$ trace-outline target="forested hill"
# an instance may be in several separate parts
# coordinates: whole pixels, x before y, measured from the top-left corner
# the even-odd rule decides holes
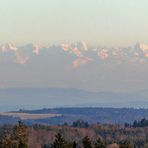
[[[62,116],[57,116],[49,118],[40,119],[36,119],[32,120],[33,119],[27,120],[25,120],[29,123],[44,123],[52,125],[59,124],[63,124],[66,122],[70,124],[75,121],[78,120],[82,120],[86,121],[90,123],[109,123],[118,124],[131,123],[136,120],[140,120],[143,118],[148,118],[148,109],[143,109],[125,108],[94,108],[89,107],[85,108],[57,108],[49,109],[31,110],[22,110],[16,111],[20,113],[39,114],[59,114]]]

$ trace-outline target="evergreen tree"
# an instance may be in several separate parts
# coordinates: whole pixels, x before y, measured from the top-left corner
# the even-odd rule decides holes
[[[28,148],[28,139],[27,128],[22,121],[19,121],[17,126],[15,128],[13,138],[14,139],[18,141],[18,148]]]
[[[25,125],[20,121],[19,122],[17,126],[16,125],[14,129],[9,131],[7,129],[6,131],[2,138],[1,139],[0,143],[0,147],[5,148],[28,148],[28,140],[27,129]]]
[[[41,148],[52,148],[54,146],[45,144],[41,146],[43,147]]]
[[[12,135],[8,133],[9,134],[4,135],[0,143],[0,148],[19,148],[19,145],[17,140],[13,139]]]
[[[122,142],[119,144],[119,146],[121,148],[131,148],[130,144],[126,141]]]
[[[83,147],[86,148],[92,148],[91,141],[88,136],[86,136],[82,139]]]
[[[76,148],[77,146],[76,142],[74,141],[72,145],[72,148]]]
[[[89,126],[88,122],[86,122],[82,120],[78,120],[72,123],[72,127],[74,127],[87,128]]]
[[[95,143],[95,144],[94,148],[105,148],[105,145],[100,138],[98,138]]]
[[[56,148],[68,148],[69,146],[69,145],[65,139],[64,139],[60,133],[59,132],[56,136],[55,140],[53,144],[53,147]]]

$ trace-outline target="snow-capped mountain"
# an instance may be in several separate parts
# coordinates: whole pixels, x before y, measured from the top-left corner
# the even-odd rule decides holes
[[[11,43],[1,44],[0,47],[0,61],[6,61],[12,59],[13,64],[14,63],[21,64],[23,65],[28,63],[32,58],[37,57],[44,56],[47,58],[52,56],[50,55],[54,55],[56,59],[56,55],[60,56],[65,55],[70,57],[71,61],[67,61],[72,63],[73,67],[79,67],[79,66],[98,61],[99,62],[114,62],[118,63],[125,62],[137,62],[141,64],[143,64],[148,61],[148,46],[144,44],[136,43],[134,46],[122,48],[116,48],[118,47],[113,48],[93,47],[89,46],[86,42],[77,42],[75,43],[63,43],[56,45],[48,46],[48,47],[41,45],[37,45],[29,44],[22,46],[17,46]]]

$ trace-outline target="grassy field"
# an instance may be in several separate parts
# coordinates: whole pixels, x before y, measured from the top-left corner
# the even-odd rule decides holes
[[[42,119],[46,118],[55,117],[61,116],[61,114],[36,114],[24,113],[20,113],[6,112],[1,112],[0,115],[5,116],[18,117],[23,120],[30,119]]]

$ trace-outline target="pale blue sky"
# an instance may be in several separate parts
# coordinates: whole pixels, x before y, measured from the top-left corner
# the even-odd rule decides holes
[[[29,42],[38,43],[42,43],[47,44],[60,42],[67,41],[79,41],[84,40],[92,44],[96,43],[100,45],[113,46],[122,46],[134,44],[136,42],[142,42],[148,44],[148,4],[148,0],[0,0],[0,42],[13,42],[17,44],[24,44]]]
[[[45,88],[75,88],[99,92],[103,91],[120,92],[136,92],[136,94],[140,93],[144,98],[148,97],[147,93],[148,85],[148,4],[148,0],[0,0],[0,88],[18,87],[29,88],[34,88],[38,87]],[[77,41],[85,41],[78,44],[76,49],[73,44],[69,44],[69,51],[65,43],[66,48],[65,52],[60,47],[50,46],[50,48],[36,48],[28,43],[49,45],[51,44],[65,42],[74,42]],[[23,104],[28,101],[23,99],[24,98],[31,99],[25,94],[22,99],[16,100],[12,98],[11,100],[5,98],[13,97],[7,93],[0,98],[0,104],[3,105]],[[2,43],[6,43],[9,42],[18,45],[18,50],[11,44],[5,44],[5,46],[1,46]],[[95,46],[88,46],[88,49],[94,49],[92,50],[84,50],[86,46],[85,42]],[[73,103],[77,101],[78,105],[80,100],[74,100],[69,99],[69,101]],[[34,105],[38,105],[37,99],[33,101]],[[96,101],[94,100],[87,100],[87,96],[85,101]],[[54,101],[49,99],[49,104]],[[58,101],[64,104],[66,101]],[[142,44],[135,44],[136,42],[140,42]],[[45,101],[41,100],[41,101],[44,105]],[[116,48],[116,46],[125,48]],[[127,100],[118,100],[122,102]],[[107,48],[114,46],[114,48]]]

